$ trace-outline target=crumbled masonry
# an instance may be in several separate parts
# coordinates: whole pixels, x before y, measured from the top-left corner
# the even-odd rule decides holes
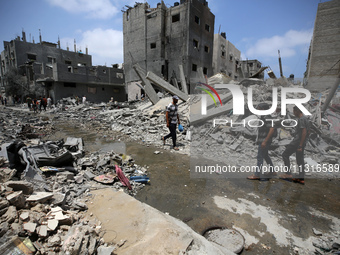
[[[165,108],[171,101],[170,95],[166,95],[155,104],[148,100],[119,103],[115,104],[109,103],[77,105],[73,98],[65,98],[45,113],[37,114],[27,111],[26,105],[12,107],[3,107],[0,113],[0,225],[0,251],[7,251],[21,243],[24,237],[26,247],[30,247],[35,254],[64,254],[68,252],[72,254],[94,254],[98,250],[114,250],[114,246],[105,245],[101,237],[101,222],[86,219],[85,214],[87,209],[86,202],[91,196],[91,191],[110,185],[133,196],[146,185],[130,180],[133,189],[129,190],[117,177],[115,169],[116,165],[121,169],[126,177],[148,174],[146,168],[135,164],[131,157],[117,152],[86,152],[86,146],[80,137],[67,137],[63,140],[54,141],[47,138],[55,132],[55,124],[67,121],[76,125],[86,132],[95,132],[107,139],[121,139],[125,141],[136,141],[147,146],[151,145],[177,153],[189,154],[204,151],[207,158],[223,156],[228,159],[228,163],[237,165],[237,161],[249,159],[255,152],[254,140],[257,130],[247,127],[234,127],[218,125],[214,128],[206,127],[203,122],[211,124],[209,117],[209,111],[218,111],[211,100],[208,105],[208,114],[202,120],[198,119],[194,127],[190,122],[192,108],[200,105],[201,95],[191,95],[186,102],[179,100],[179,115],[185,132],[178,134],[179,152],[172,151],[170,142],[164,146],[160,136],[169,132],[165,124]],[[320,94],[313,94],[306,108],[312,113],[311,120],[314,132],[311,136],[305,152],[305,160],[307,164],[330,163],[339,165],[340,151],[339,137],[340,133],[340,98],[336,95],[325,113],[322,117],[319,109],[327,96],[326,91]],[[292,137],[293,128],[281,128],[278,135],[273,142],[274,149],[270,153],[275,165],[281,159],[282,150]],[[271,81],[263,85],[251,84],[251,79],[246,86],[240,85],[245,94],[248,87],[252,86],[255,103],[266,102],[271,103],[271,89],[275,82]],[[329,253],[339,250],[339,244],[335,237],[324,237],[318,230],[313,230],[320,241],[312,244],[318,249]],[[225,105],[230,105],[231,99],[229,91],[219,91]],[[232,117],[229,107],[223,114],[224,118],[240,122],[242,118]],[[202,136],[210,137],[209,142],[200,142]],[[339,178],[338,173],[333,173],[326,178]],[[159,156],[160,152],[155,150],[155,156]],[[295,86],[289,83],[284,86]],[[250,115],[246,118],[256,118]]]

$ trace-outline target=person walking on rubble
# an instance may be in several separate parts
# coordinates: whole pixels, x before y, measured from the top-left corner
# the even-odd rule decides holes
[[[26,102],[29,110],[31,110],[32,105],[32,101],[31,97],[28,96],[26,99]]]
[[[34,99],[32,103],[32,106],[34,113],[37,113],[38,102],[37,99]]]
[[[260,120],[262,120],[264,124],[260,127],[258,129],[256,143],[258,145],[257,162],[257,168],[255,174],[247,177],[247,179],[252,180],[265,180],[266,177],[269,178],[275,175],[274,171],[273,170],[273,163],[268,153],[269,148],[272,142],[272,140],[275,135],[277,131],[275,126],[273,126],[272,122],[265,121],[265,120],[267,116],[261,116]],[[265,177],[262,173],[262,168],[264,160],[265,160],[269,167],[269,174]],[[260,110],[268,110],[270,106],[266,103],[260,103],[257,108]]]
[[[51,97],[48,97],[47,100],[47,108],[50,109],[51,109],[52,105],[52,101]]]
[[[304,149],[306,145],[307,140],[310,127],[309,126],[309,122],[307,118],[297,106],[294,106],[293,111],[294,115],[299,119],[295,128],[295,132],[293,140],[290,144],[287,145],[285,150],[282,155],[285,167],[286,174],[280,176],[279,178],[284,180],[296,182],[304,185],[304,174],[305,176],[304,167]],[[291,171],[290,159],[289,158],[294,152],[296,155],[296,161],[299,173],[298,178],[293,178]]]
[[[169,128],[170,132],[169,134],[161,138],[163,142],[163,145],[165,145],[166,140],[171,137],[173,142],[173,149],[175,150],[179,150],[177,146],[176,145],[176,138],[177,140],[176,129],[177,123],[180,124],[180,122],[178,112],[178,107],[177,103],[179,99],[178,96],[174,95],[172,98],[173,100],[168,106],[166,112],[166,117],[167,127]]]
[[[42,99],[41,103],[43,107],[44,111],[46,111],[47,104],[47,100],[45,96],[42,98]]]

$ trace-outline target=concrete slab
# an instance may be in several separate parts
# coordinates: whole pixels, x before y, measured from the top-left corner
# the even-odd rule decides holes
[[[57,227],[59,223],[58,220],[54,219],[50,219],[52,220],[48,220],[47,223],[48,230],[54,231]]]
[[[139,201],[123,192],[118,192],[108,188],[108,189],[93,191],[93,198],[88,203],[89,208],[87,212],[88,216],[92,213],[94,217],[101,222],[106,222],[103,226],[104,235],[103,237],[106,243],[116,243],[120,240],[127,240],[122,247],[117,247],[116,253],[121,255],[128,254],[181,254],[185,252],[187,254],[234,254],[234,253],[214,243],[210,242],[202,236],[198,234],[184,223],[149,206]]]
[[[173,95],[177,95],[178,97],[184,101],[186,101],[189,99],[188,95],[176,88],[152,72],[150,70],[147,74],[146,78],[154,83],[158,86],[162,88],[167,91]]]
[[[152,103],[155,104],[159,101],[159,97],[158,97],[156,92],[152,86],[148,79],[146,79],[146,71],[141,68],[138,64],[137,64],[133,66],[133,67],[137,74],[140,78],[144,84],[144,89],[146,94],[149,98]]]
[[[39,202],[41,203],[48,200],[48,199],[52,198],[53,194],[54,193],[46,192],[36,192],[34,193],[26,199],[26,201],[31,202]]]
[[[28,231],[32,233],[35,231],[37,224],[35,223],[30,222],[23,224],[23,226],[24,230]]]
[[[180,80],[181,80],[182,89],[185,94],[188,94],[188,90],[185,77],[183,67],[182,65],[179,65]]]
[[[38,227],[37,230],[38,235],[42,237],[46,237],[47,235],[47,227],[46,225],[42,225]]]
[[[111,255],[112,253],[115,249],[116,248],[111,246],[107,247],[103,246],[99,246],[97,250],[97,254],[100,255]]]
[[[24,221],[26,221],[29,217],[29,212],[27,211],[25,211],[20,214],[20,219]]]

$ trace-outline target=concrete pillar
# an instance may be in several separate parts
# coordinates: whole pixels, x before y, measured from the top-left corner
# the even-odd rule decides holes
[[[133,67],[137,74],[140,78],[142,81],[144,85],[144,89],[146,94],[149,98],[152,103],[155,104],[159,101],[159,98],[157,94],[153,88],[150,82],[146,78],[146,72],[137,64],[136,63]]]
[[[147,74],[146,78],[173,95],[177,95],[181,100],[186,101],[189,99],[188,95],[176,88],[167,82],[163,79],[153,73],[154,72],[149,71]]]
[[[180,78],[182,87],[182,91],[186,94],[188,94],[188,90],[185,78],[183,67],[182,65],[179,65]]]
[[[178,83],[176,78],[172,78],[173,85],[178,89],[179,89]]]
[[[203,83],[207,83],[207,81],[205,77],[203,72],[203,68],[201,67],[200,66],[197,70],[198,75],[199,79],[199,81]]]

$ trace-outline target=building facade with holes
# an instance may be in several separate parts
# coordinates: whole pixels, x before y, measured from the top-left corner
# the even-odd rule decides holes
[[[4,40],[4,51],[1,52],[0,62],[1,88],[3,94],[6,90],[6,74],[13,68],[17,69],[19,74],[23,77],[23,85],[26,92],[25,95],[30,94],[33,96],[50,96],[54,102],[66,97],[81,97],[85,95],[88,101],[99,103],[100,102],[108,102],[112,96],[115,101],[126,101],[126,95],[124,75],[124,71],[118,67],[92,66],[92,58],[87,49],[85,54],[76,49],[76,43],[73,51],[61,49],[59,40],[57,44],[43,41],[40,39],[39,43],[27,42],[25,32],[23,32],[22,38],[18,37],[10,42]],[[32,87],[42,87],[38,90],[40,95],[32,95]]]
[[[222,73],[228,76],[232,79],[236,81],[240,81],[240,78],[244,78],[241,67],[242,67],[241,62],[241,53],[231,42],[226,39],[226,33],[222,31],[222,33],[214,35],[213,61],[212,69],[214,74]]]
[[[209,77],[213,75],[212,64],[215,16],[211,13],[206,0],[182,0],[179,2],[175,2],[174,6],[166,6],[164,2],[159,3],[156,8],[151,8],[148,3],[136,3],[134,7],[127,6],[123,11],[124,57],[124,66],[126,83],[131,84],[140,79],[134,70],[133,65],[138,64],[147,71],[151,71],[171,83],[175,79],[177,80],[181,89],[179,69],[179,65],[182,65],[189,91],[193,92],[194,88],[192,85],[199,81],[203,81],[205,75]],[[128,86],[129,93],[135,88]]]

